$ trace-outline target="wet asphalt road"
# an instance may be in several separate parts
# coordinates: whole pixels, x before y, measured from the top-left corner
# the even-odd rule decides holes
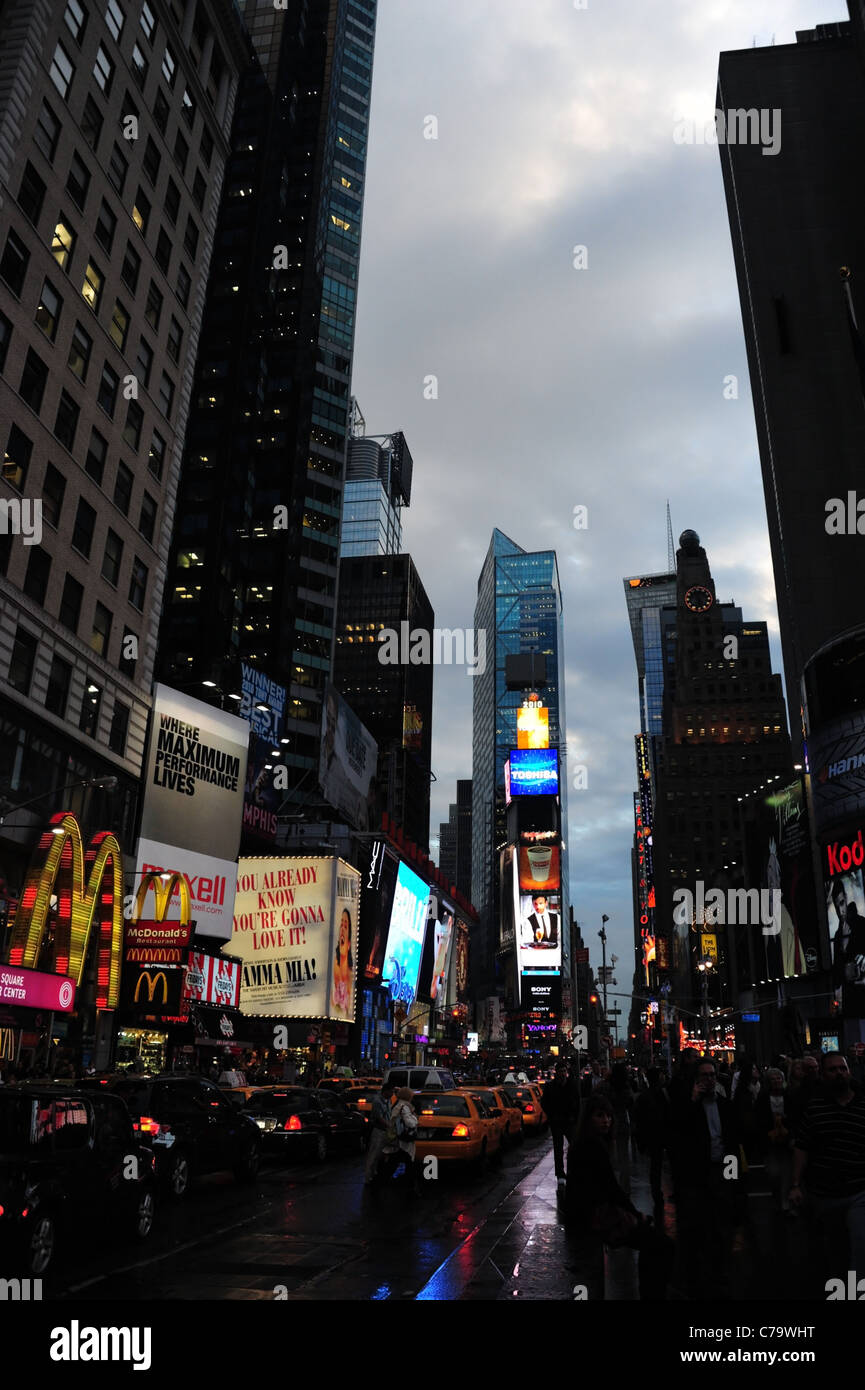
[[[63,1252],[54,1277],[45,1281],[45,1298],[76,1301],[133,1300],[413,1299],[432,1296],[427,1287],[467,1239],[550,1152],[551,1143],[545,1135],[509,1148],[500,1164],[490,1163],[478,1177],[441,1163],[439,1179],[423,1181],[421,1195],[411,1198],[394,1182],[382,1189],[364,1190],[362,1156],[341,1156],[325,1162],[282,1165],[266,1158],[257,1182],[243,1187],[226,1174],[199,1180],[183,1202],[162,1201],[150,1240],[142,1245],[119,1245],[106,1240]]]

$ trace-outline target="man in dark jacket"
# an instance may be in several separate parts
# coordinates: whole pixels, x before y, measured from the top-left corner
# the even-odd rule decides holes
[[[672,1123],[675,1152],[677,1225],[681,1240],[684,1286],[700,1297],[724,1297],[727,1293],[728,1264],[735,1204],[738,1192],[739,1143],[732,1106],[717,1083],[715,1067],[710,1057],[701,1057],[689,1096],[681,1092],[673,1105]]]
[[[664,1152],[670,1141],[671,1117],[671,1103],[663,1083],[664,1079],[659,1068],[651,1066],[647,1073],[648,1089],[639,1093],[635,1102],[635,1139],[640,1151],[650,1156],[650,1183],[656,1214],[663,1215],[664,1197],[661,1182],[661,1176]]]
[[[579,1115],[579,1097],[569,1077],[567,1065],[563,1060],[556,1065],[553,1081],[544,1086],[542,1094],[542,1107],[549,1121],[553,1144],[557,1187],[563,1190],[566,1184],[564,1154],[564,1142],[566,1137],[570,1143]]]

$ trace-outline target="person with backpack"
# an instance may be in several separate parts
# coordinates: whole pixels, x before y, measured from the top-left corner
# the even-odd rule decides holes
[[[415,1159],[415,1138],[418,1126],[417,1117],[412,1106],[414,1092],[409,1088],[405,1087],[396,1090],[391,1110],[383,1154],[390,1162],[390,1176],[394,1176],[401,1164],[404,1165],[404,1179],[406,1188],[412,1193],[416,1192]]]
[[[391,1115],[394,1087],[392,1082],[384,1082],[379,1093],[372,1101],[371,1130],[365,1166],[365,1186],[370,1186],[377,1180],[379,1168],[388,1138],[388,1133],[391,1122]]]

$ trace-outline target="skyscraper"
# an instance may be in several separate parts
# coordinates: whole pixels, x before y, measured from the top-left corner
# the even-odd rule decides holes
[[[499,875],[497,850],[507,839],[505,764],[511,749],[518,747],[517,714],[524,698],[518,691],[506,689],[505,656],[536,652],[546,656],[547,684],[540,694],[549,711],[549,744],[559,750],[562,848],[561,873],[561,918],[564,925],[569,922],[569,895],[567,841],[567,777],[562,606],[555,551],[527,552],[496,528],[480,574],[475,612],[475,632],[486,634],[486,668],[474,677],[473,705],[472,850],[472,900],[480,916],[471,954],[474,998],[496,994],[496,956],[499,949]],[[563,971],[570,971],[567,930],[563,931]]]
[[[40,800],[34,810],[9,815],[2,835],[13,838],[55,809],[49,794],[92,777],[117,776],[113,801],[82,808],[81,792],[64,793],[63,804],[105,817],[130,850],[154,669],[158,621],[217,210],[239,71],[248,60],[248,41],[228,0],[127,4],[17,0],[0,12],[0,429],[5,455],[0,493],[7,509],[37,498],[41,508],[40,534],[0,536],[0,790],[12,803]]]
[[[343,504],[340,558],[374,554],[397,555],[402,551],[401,507],[410,505],[413,462],[404,434],[397,433],[378,437],[355,435],[349,440]]]
[[[470,779],[458,779],[457,784],[457,801],[449,805],[449,820],[440,824],[440,851],[439,868],[449,882],[455,884],[469,901],[471,896],[472,810],[472,783]]]
[[[172,556],[172,569],[161,637],[161,667],[164,678],[203,695],[201,681],[214,681],[214,700],[234,694],[240,659],[260,667],[288,689],[285,760],[293,786],[317,767],[323,691],[330,673],[335,617],[340,520],[349,422],[350,386],[376,8],[376,0],[304,0],[285,9],[244,5],[259,56],[242,81],[219,223]]]

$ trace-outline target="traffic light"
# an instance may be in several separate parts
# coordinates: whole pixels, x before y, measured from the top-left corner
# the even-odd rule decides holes
[[[594,1006],[597,1006],[599,1002],[599,997],[596,992],[592,992],[589,996],[589,1003]]]

